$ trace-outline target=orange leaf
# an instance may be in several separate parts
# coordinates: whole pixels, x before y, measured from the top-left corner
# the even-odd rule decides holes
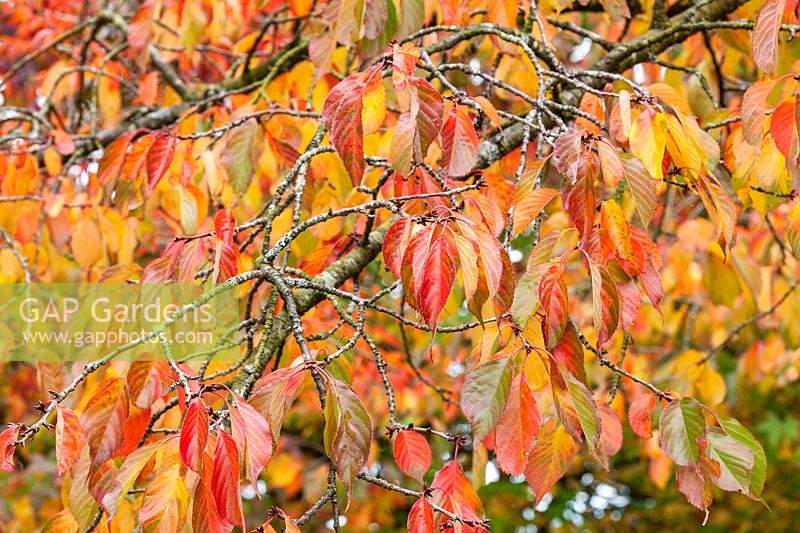
[[[209,419],[205,404],[200,397],[195,397],[191,402],[186,412],[182,425],[180,435],[180,453],[183,464],[190,468],[196,472],[200,473],[203,466],[202,464],[204,452],[208,438],[208,429]]]
[[[457,105],[451,112],[442,127],[442,166],[446,171],[448,176],[457,177],[466,175],[474,168],[478,158],[478,149],[480,141],[466,107]]]
[[[55,437],[57,464],[57,478],[60,479],[65,472],[68,472],[79,457],[82,449],[86,442],[86,438],[84,430],[77,415],[71,410],[60,405],[56,407],[57,419]]]
[[[420,434],[412,430],[400,430],[394,438],[393,447],[393,454],[398,467],[404,474],[421,482],[431,463],[431,450],[427,440]]]

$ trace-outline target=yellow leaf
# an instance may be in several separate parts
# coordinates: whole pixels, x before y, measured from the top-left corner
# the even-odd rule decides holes
[[[614,200],[610,199],[602,203],[601,212],[601,225],[606,232],[619,256],[626,261],[630,262],[634,259],[627,220],[620,206]]]
[[[663,179],[662,162],[665,148],[667,124],[664,116],[660,113],[655,113],[648,109],[643,109],[636,120],[631,126],[630,133],[630,149],[640,159],[651,176],[659,180]]]
[[[88,269],[100,260],[103,254],[103,244],[102,237],[96,224],[92,221],[88,219],[82,219],[76,226],[71,239],[71,247],[73,255],[80,266],[84,269]]]

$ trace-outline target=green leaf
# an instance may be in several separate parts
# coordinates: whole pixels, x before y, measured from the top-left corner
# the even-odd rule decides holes
[[[749,490],[752,495],[758,497],[761,495],[766,476],[767,459],[763,447],[750,431],[737,420],[733,418],[717,417],[724,430],[728,435],[751,450],[753,454],[753,462],[750,477]]]
[[[708,446],[706,450],[710,459],[717,461],[721,468],[720,476],[713,481],[724,490],[741,492],[749,495],[749,487],[751,480],[751,471],[754,465],[754,452],[744,444],[733,438],[717,427],[710,427],[707,434]]]
[[[699,457],[699,452],[696,438],[705,436],[706,432],[705,422],[699,402],[692,398],[685,398],[681,400],[676,400],[667,405],[662,412],[659,424],[660,430],[660,444],[665,453],[680,466],[686,466],[696,463]]]
[[[591,392],[578,378],[574,376],[561,364],[553,362],[551,366],[551,380],[553,384],[554,399],[559,417],[567,430],[577,442],[581,442],[584,437],[591,453],[605,464],[598,448],[601,431],[601,424],[600,415]]]
[[[482,441],[494,427],[501,415],[510,392],[512,376],[512,366],[508,357],[496,360],[490,361],[478,367],[467,375],[461,393],[461,407],[471,424],[476,442]]]

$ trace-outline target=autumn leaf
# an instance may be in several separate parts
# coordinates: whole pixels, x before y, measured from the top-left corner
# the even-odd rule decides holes
[[[348,490],[348,499],[356,476],[366,464],[372,437],[372,423],[359,398],[350,386],[336,378],[329,378],[325,406],[325,422],[324,441],[326,453],[331,457],[338,473]]]
[[[680,466],[688,466],[697,462],[700,456],[698,448],[697,439],[706,436],[706,428],[704,418],[699,403],[690,397],[685,399],[671,401],[663,410],[659,421],[660,437],[660,445],[670,458]]]
[[[274,439],[267,420],[251,405],[241,397],[235,396],[235,405],[229,405],[229,409],[233,439],[236,444],[239,459],[244,471],[246,479],[255,486],[261,472],[270,460],[274,451]]]
[[[192,399],[186,411],[182,425],[180,435],[180,452],[182,463],[196,472],[201,473],[204,450],[205,450],[209,432],[209,419],[205,404],[200,397]]]
[[[511,390],[512,374],[512,362],[508,357],[487,362],[467,374],[461,392],[460,406],[472,426],[474,441],[482,441],[494,427],[500,418]]]
[[[242,503],[239,492],[239,458],[236,444],[231,436],[226,431],[218,431],[217,436],[213,462],[213,472],[211,480],[211,488],[218,513],[222,519],[231,524],[240,526],[245,530],[244,516],[242,508]]]
[[[774,73],[778,58],[778,37],[786,0],[766,0],[759,11],[753,31],[752,47],[754,60],[757,66],[767,74]]]
[[[550,418],[544,424],[540,430],[533,448],[530,453],[525,470],[525,478],[533,491],[537,504],[567,472],[577,451],[577,446],[565,429],[554,418]]]
[[[401,472],[421,482],[431,463],[431,450],[427,441],[424,436],[412,430],[399,430],[396,435],[393,442],[393,454],[396,463]]]
[[[408,533],[433,533],[435,529],[432,507],[423,495],[416,501],[409,512],[407,523],[407,529]]]
[[[455,177],[463,176],[469,173],[476,164],[478,157],[479,140],[466,106],[455,106],[445,120],[441,130],[443,157],[442,165],[446,170],[448,176]]]
[[[255,165],[263,146],[263,131],[259,123],[255,120],[248,120],[239,126],[231,129],[225,137],[225,144],[221,154],[220,161],[230,181],[230,184],[234,191],[240,194],[246,191],[252,179],[255,169]]]
[[[495,448],[498,464],[502,470],[510,475],[520,475],[525,469],[525,459],[532,447],[541,425],[541,418],[537,403],[528,385],[524,373],[520,372],[514,377],[507,402],[495,428]]]
[[[153,190],[168,170],[175,152],[176,142],[176,138],[167,132],[162,131],[152,134],[155,138],[148,151],[146,166],[147,175],[148,193]]]
[[[56,409],[57,420],[55,433],[57,465],[57,478],[61,478],[64,474],[70,470],[79,457],[82,449],[86,442],[86,438],[84,430],[77,415],[71,410],[59,405]]]
[[[421,284],[418,298],[423,317],[435,332],[441,311],[450,293],[455,276],[455,266],[451,258],[448,243],[443,237],[439,237],[431,246],[426,260],[423,267]]]
[[[107,380],[91,398],[82,413],[80,419],[81,425],[85,429],[86,439],[91,450],[92,464],[97,465],[112,457],[118,448],[122,445],[124,438],[123,425],[129,414],[129,409],[127,393],[125,386],[125,379],[117,377]]]
[[[629,421],[632,429],[638,436],[644,439],[649,439],[652,435],[652,423],[651,416],[656,403],[656,396],[644,393],[636,396],[630,404],[629,409]]]

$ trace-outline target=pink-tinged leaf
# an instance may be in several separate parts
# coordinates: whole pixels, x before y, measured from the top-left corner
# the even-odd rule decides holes
[[[511,388],[513,364],[508,356],[503,358],[489,361],[476,368],[467,374],[461,390],[460,406],[472,426],[475,441],[482,441],[495,426],[504,410]]]
[[[448,244],[444,237],[440,236],[432,245],[423,269],[421,286],[418,298],[421,311],[426,323],[435,329],[438,322],[440,313],[444,306],[450,293],[455,277],[455,265],[451,257]]]
[[[409,513],[407,521],[407,529],[408,533],[435,533],[433,510],[429,503],[423,495],[413,505]]]
[[[465,106],[456,106],[451,112],[444,123],[441,134],[442,140],[442,167],[446,169],[447,175],[453,177],[465,176],[472,170],[477,162],[480,141],[473,125],[472,120]]]
[[[394,438],[393,447],[393,454],[396,463],[401,472],[410,477],[422,482],[424,476],[430,467],[431,461],[431,450],[427,440],[424,436],[412,430],[400,430]]]
[[[609,340],[616,330],[619,322],[620,312],[620,299],[616,284],[607,269],[588,259],[592,283],[593,317],[598,337],[598,344],[602,346]]]
[[[235,231],[235,221],[229,210],[224,209],[217,212],[214,219],[215,225],[215,255],[212,279],[216,282],[224,281],[236,275],[238,271],[238,265],[239,249],[234,239]]]
[[[615,188],[619,182],[624,176],[624,168],[619,156],[613,146],[606,141],[602,140],[596,143],[599,158],[603,177],[603,180],[609,188]]]
[[[75,145],[71,136],[63,130],[59,128],[52,130],[53,139],[55,147],[60,155],[67,156],[73,153],[75,149]]]
[[[657,200],[657,191],[656,189],[657,181],[652,178],[638,158],[623,154],[621,158],[625,178],[634,201],[634,204],[644,226],[648,227],[653,217]]]
[[[624,328],[630,328],[638,317],[642,303],[642,298],[641,293],[635,282],[631,281],[617,286],[618,291],[621,299],[621,305],[620,316],[622,324]]]
[[[406,217],[401,217],[386,231],[382,250],[384,262],[391,273],[398,279],[401,277],[401,270],[403,257],[411,238],[411,233],[412,223],[410,218]]]
[[[499,465],[502,471],[510,475],[518,475],[524,472],[526,463],[526,458],[533,445],[541,424],[541,416],[535,399],[528,385],[527,380],[523,372],[519,372],[512,382],[511,390],[504,410],[495,428],[495,451]]]
[[[526,229],[531,222],[538,217],[548,203],[560,193],[556,189],[541,188],[534,189],[526,193],[515,202],[513,214],[513,235],[517,235]]]
[[[57,417],[55,438],[57,465],[57,478],[60,479],[64,473],[70,471],[73,464],[77,461],[86,442],[86,438],[84,430],[77,415],[71,410],[60,405],[56,407]]]
[[[752,41],[753,58],[757,66],[768,75],[775,72],[777,62],[780,27],[786,0],[766,0],[759,11],[753,32]]]
[[[285,415],[300,392],[304,381],[304,373],[298,370],[297,366],[277,369],[265,375],[256,382],[248,402],[267,420],[274,446],[276,445]]]
[[[653,394],[643,393],[633,399],[629,407],[629,422],[635,434],[644,439],[648,439],[652,437],[652,413],[656,403],[656,398]]]
[[[180,453],[183,464],[190,468],[196,472],[201,473],[203,466],[202,464],[204,452],[208,438],[209,428],[209,419],[205,404],[200,397],[195,397],[191,402],[186,412],[182,425],[180,435]]]
[[[146,164],[148,192],[151,192],[157,185],[169,168],[173,158],[177,142],[175,137],[164,131],[161,131],[154,134],[154,140],[148,151]]]
[[[19,434],[21,427],[19,424],[9,424],[0,434],[0,471],[15,471],[15,466],[13,456]]]
[[[220,430],[217,435],[211,484],[211,488],[219,515],[227,522],[241,527],[246,531],[239,487],[239,464],[237,448],[233,439],[227,432]]]
[[[366,410],[357,395],[347,383],[331,377],[328,381],[327,393],[325,405],[325,418],[324,443],[326,452],[333,462],[340,477],[347,488],[348,500],[356,476],[367,463],[372,436],[372,423]]]
[[[251,405],[239,396],[235,397],[236,404],[229,407],[233,437],[241,457],[246,479],[255,487],[258,477],[271,458],[274,450],[273,437],[267,420]]]
[[[568,321],[568,298],[566,285],[562,279],[563,271],[563,265],[559,263],[550,267],[541,278],[539,286],[539,300],[544,313],[543,330],[548,348],[553,348],[561,337]]]
[[[481,520],[483,513],[483,507],[479,497],[470,481],[465,475],[461,466],[457,461],[453,460],[442,467],[435,476],[431,485],[431,490],[433,502],[445,509],[467,520]]]
[[[529,454],[525,472],[526,479],[534,493],[537,503],[549,492],[558,480],[562,478],[568,470],[577,451],[577,446],[563,426],[554,418],[550,418],[541,428],[533,448]]]
[[[678,490],[684,495],[689,503],[702,511],[706,511],[712,503],[713,497],[712,484],[703,478],[697,465],[692,465],[684,467],[678,466],[676,473],[676,482]]]
[[[748,87],[743,96],[741,106],[742,129],[745,140],[751,145],[760,146],[761,142],[764,121],[766,116],[767,108],[767,100],[770,94],[775,87],[776,83],[776,79],[764,79],[755,82]]]
[[[571,128],[560,135],[555,142],[553,153],[553,158],[556,167],[561,174],[570,184],[574,184],[577,176],[580,158],[582,151],[581,131]]]
[[[119,377],[108,380],[92,397],[87,404],[81,416],[81,423],[85,431],[88,443],[90,447],[93,465],[100,464],[113,456],[124,440],[124,425],[129,413],[128,399],[125,384],[125,379]]]
[[[598,447],[598,455],[607,470],[609,466],[609,459],[619,451],[622,445],[623,439],[623,431],[621,423],[617,414],[612,408],[606,405],[600,405],[598,408],[600,413],[601,425],[601,432],[600,441]]]
[[[660,277],[650,260],[645,261],[645,266],[639,278],[643,288],[651,303],[660,314],[660,305],[663,294],[663,289]]]

